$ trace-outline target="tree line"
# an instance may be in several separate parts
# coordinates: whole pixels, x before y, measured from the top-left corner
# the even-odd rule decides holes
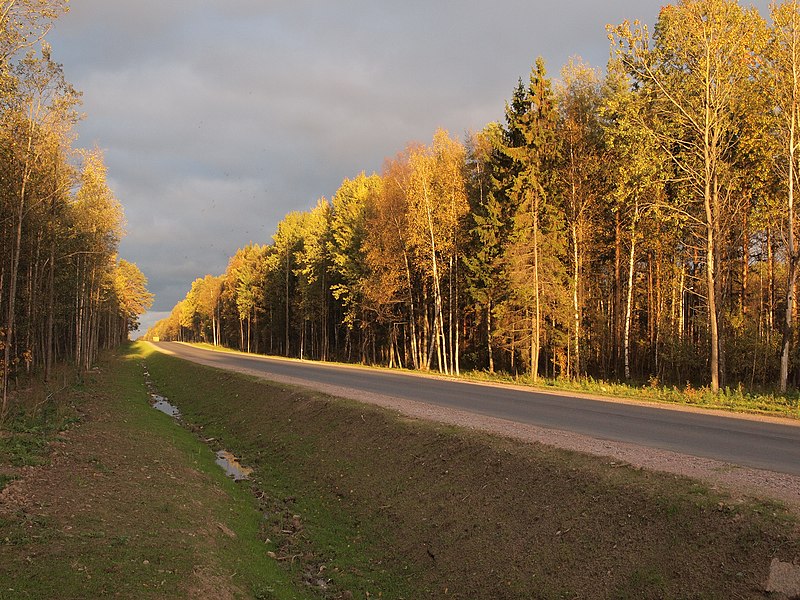
[[[13,390],[22,375],[40,372],[46,381],[57,361],[72,361],[81,372],[91,367],[99,349],[113,347],[125,339],[152,302],[145,278],[136,265],[118,258],[117,251],[123,232],[123,211],[106,182],[106,168],[100,150],[80,150],[72,147],[81,95],[65,79],[62,66],[53,60],[46,36],[57,17],[67,10],[67,0],[4,0],[0,1],[0,219],[0,371],[2,375],[2,402],[0,423],[7,412]]]
[[[732,0],[685,0],[662,8],[653,29],[634,21],[607,27],[612,53],[604,74],[574,58],[554,81],[540,58],[513,90],[502,123],[493,123],[462,141],[438,130],[429,144],[411,144],[386,162],[381,173],[345,179],[331,199],[322,198],[311,211],[290,213],[279,223],[271,243],[240,248],[222,276],[196,279],[185,299],[147,334],[151,338],[205,341],[250,351],[326,360],[344,360],[457,374],[463,369],[481,369],[542,377],[586,377],[711,386],[776,387],[783,391],[800,381],[796,328],[798,251],[795,229],[794,192],[798,175],[798,102],[800,91],[800,8],[796,0],[771,5],[769,20]]]

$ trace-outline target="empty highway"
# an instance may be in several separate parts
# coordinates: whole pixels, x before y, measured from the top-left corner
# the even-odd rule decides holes
[[[548,428],[569,431],[601,439],[630,443],[713,459],[739,465],[800,476],[800,424],[789,420],[744,418],[712,412],[678,410],[667,407],[613,402],[505,386],[497,386],[418,376],[413,374],[330,364],[269,358],[260,356],[206,350],[183,344],[162,342],[154,345],[181,358],[217,368],[257,372],[268,380],[272,376],[300,380],[309,387],[334,386],[361,393],[376,394],[431,404]]]

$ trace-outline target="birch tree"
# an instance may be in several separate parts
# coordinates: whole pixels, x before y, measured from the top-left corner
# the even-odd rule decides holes
[[[429,351],[430,356],[435,353],[439,369],[446,373],[457,370],[457,362],[454,357],[455,343],[453,330],[458,315],[454,313],[455,291],[453,284],[456,276],[454,272],[459,259],[459,246],[461,239],[462,220],[468,208],[463,170],[465,159],[464,147],[444,130],[438,130],[434,136],[433,145],[428,148],[420,148],[410,154],[410,177],[407,191],[411,242],[415,248],[419,266],[426,273],[433,299],[433,320],[432,341]],[[443,282],[448,284],[448,318],[446,323],[444,307],[445,302],[442,286]]]
[[[683,0],[677,4],[662,8],[652,37],[646,26],[626,22],[610,31],[615,42],[616,54],[647,96],[652,108],[652,118],[647,124],[650,132],[658,137],[662,149],[669,154],[680,182],[688,188],[690,212],[704,241],[706,285],[710,340],[710,388],[716,392],[721,385],[720,354],[723,349],[720,331],[721,288],[720,265],[720,246],[727,202],[741,172],[733,168],[737,135],[742,126],[746,108],[743,97],[756,65],[754,58],[760,47],[759,31],[763,30],[762,20],[755,9],[743,9],[733,0]]]
[[[68,10],[68,0],[1,0],[0,5],[0,78],[7,76],[7,68],[12,57],[21,51],[26,49],[43,40],[52,27],[53,21]]]
[[[113,276],[114,297],[118,306],[121,328],[119,332],[119,342],[127,339],[129,332],[138,328],[138,318],[152,306],[154,295],[147,290],[147,279],[138,266],[134,263],[121,259],[116,266]]]
[[[74,357],[76,366],[82,371],[89,369],[96,358],[99,347],[98,331],[101,305],[105,286],[113,285],[112,274],[116,260],[116,252],[123,233],[123,215],[121,206],[107,183],[107,171],[102,154],[98,149],[83,154],[83,166],[80,176],[80,187],[76,194],[75,202],[70,206],[75,240],[79,245],[74,255],[75,281],[75,346]]]
[[[7,136],[5,172],[13,188],[13,226],[8,269],[8,294],[5,306],[5,321],[2,386],[3,390],[2,413],[4,414],[8,398],[8,381],[12,359],[12,350],[16,342],[15,338],[17,290],[25,218],[32,202],[41,202],[46,199],[31,197],[33,175],[44,159],[49,158],[47,136],[63,136],[76,119],[74,107],[78,99],[77,92],[65,81],[61,67],[51,60],[49,47],[44,44],[39,55],[31,51],[12,69],[14,93],[2,115],[2,126]]]
[[[583,307],[583,282],[586,238],[590,233],[591,212],[602,191],[603,178],[601,172],[603,168],[601,134],[598,115],[599,95],[599,78],[596,70],[588,66],[579,59],[571,59],[562,71],[562,79],[557,94],[560,117],[558,135],[561,143],[558,172],[561,205],[569,235],[570,249],[572,308],[572,341],[570,347],[571,353],[572,375],[578,377],[584,372],[581,354]]]
[[[414,261],[410,229],[409,200],[407,193],[411,176],[410,155],[417,146],[410,146],[394,158],[386,161],[381,178],[380,192],[374,197],[374,205],[367,215],[368,236],[365,242],[366,257],[372,289],[367,292],[367,299],[377,310],[389,312],[386,316],[404,326],[406,343],[410,359],[405,362],[415,369],[428,369],[427,356],[421,316],[420,287]]]
[[[331,261],[329,269],[331,277],[331,290],[333,297],[342,302],[347,351],[350,355],[354,334],[358,335],[360,359],[366,361],[368,337],[372,335],[363,316],[364,287],[367,276],[366,254],[367,218],[369,207],[380,193],[381,185],[381,178],[375,174],[368,176],[363,172],[353,179],[345,179],[331,200],[332,212],[330,223],[331,234],[328,245]]]
[[[610,163],[608,171],[611,199],[620,237],[623,227],[629,232],[624,316],[622,320],[623,371],[625,379],[631,379],[631,337],[637,243],[641,235],[639,222],[644,212],[659,199],[662,187],[661,155],[655,143],[655,139],[641,124],[642,115],[648,110],[643,98],[632,89],[630,81],[618,61],[610,61],[599,108],[604,136],[604,142]],[[622,291],[621,275],[617,273],[615,277],[617,288]],[[621,252],[617,249],[616,263],[621,263]],[[621,249],[623,245],[618,237],[615,246]]]
[[[786,248],[787,276],[785,301],[786,305],[783,329],[779,382],[779,389],[782,394],[787,391],[790,351],[794,330],[793,323],[798,262],[799,258],[795,236],[795,219],[794,192],[798,177],[799,140],[798,127],[800,116],[800,4],[795,0],[778,5],[771,5],[772,26],[768,54],[768,79],[776,107],[779,113],[778,119],[784,167],[782,180],[785,188],[786,226]]]

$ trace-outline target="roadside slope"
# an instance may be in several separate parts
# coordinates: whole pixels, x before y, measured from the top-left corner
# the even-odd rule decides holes
[[[146,359],[153,381],[204,437],[220,442],[253,468],[269,523],[266,533],[277,547],[275,557],[300,577],[309,572],[319,573],[328,593],[341,597],[470,598],[659,598],[663,597],[762,598],[771,559],[794,562],[800,558],[800,536],[794,519],[775,503],[737,500],[717,494],[692,480],[640,470],[603,459],[399,416],[383,409],[194,364],[155,352]]]
[[[217,367],[383,407],[410,417],[431,420],[604,457],[648,469],[697,478],[742,494],[759,494],[785,501],[800,509],[800,421],[660,405],[635,403],[539,391],[517,386],[478,384],[416,373],[397,372],[351,365],[325,364],[199,348],[185,344],[157,344],[158,350],[208,366]],[[762,468],[742,466],[755,463]]]

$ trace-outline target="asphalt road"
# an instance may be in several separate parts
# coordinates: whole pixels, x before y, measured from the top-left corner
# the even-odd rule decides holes
[[[167,350],[181,358],[224,369],[245,369],[261,372],[266,379],[273,375],[305,380],[310,387],[323,384],[417,401],[554,429],[571,431],[597,438],[631,443],[714,459],[738,465],[800,475],[800,424],[751,419],[707,413],[611,402],[510,388],[422,377],[404,373],[352,368],[311,362],[292,361],[205,350],[178,343],[157,343],[157,347]]]

